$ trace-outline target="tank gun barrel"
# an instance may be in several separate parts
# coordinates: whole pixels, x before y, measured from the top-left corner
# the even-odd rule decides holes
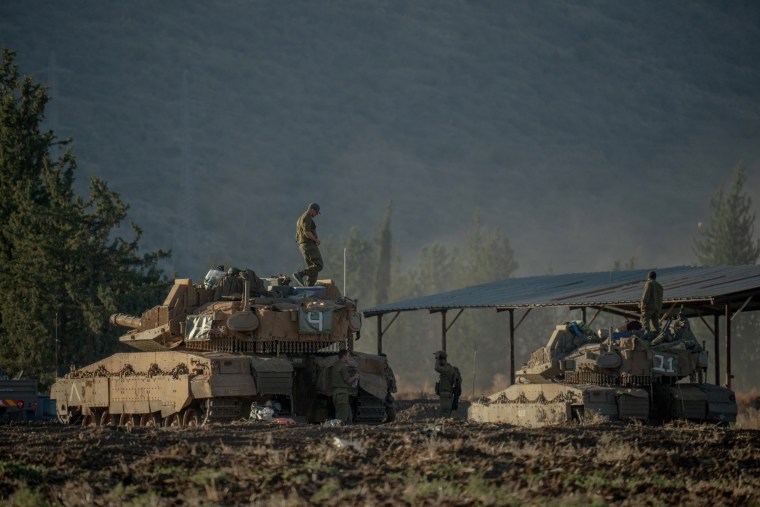
[[[129,328],[138,329],[142,326],[141,319],[142,318],[126,314],[119,313],[113,314],[108,318],[111,324]]]

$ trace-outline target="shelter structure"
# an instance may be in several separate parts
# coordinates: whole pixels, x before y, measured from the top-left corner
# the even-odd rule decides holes
[[[565,307],[582,311],[582,319],[590,324],[602,312],[622,316],[630,320],[639,320],[639,304],[649,268],[624,271],[560,274],[508,279],[373,307],[363,311],[364,317],[376,317],[378,354],[382,352],[383,336],[402,312],[424,310],[441,315],[441,348],[446,351],[447,333],[465,309],[491,309],[508,314],[507,352],[510,369],[510,382],[514,383],[514,356],[516,332],[528,313],[535,309],[551,307]],[[720,378],[720,342],[721,316],[726,358],[725,386],[731,388],[731,322],[740,312],[760,310],[760,266],[747,266],[693,267],[683,266],[656,269],[657,280],[664,288],[663,320],[680,312],[687,318],[699,318],[714,336],[714,366],[716,385]],[[449,311],[456,312],[452,319],[447,320]],[[385,315],[392,315],[389,321],[383,322]],[[589,312],[594,312],[590,322],[587,318]]]

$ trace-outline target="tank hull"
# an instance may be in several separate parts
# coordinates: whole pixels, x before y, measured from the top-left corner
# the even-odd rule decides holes
[[[504,423],[528,427],[539,427],[555,425],[597,417],[607,421],[618,420],[638,420],[644,422],[659,423],[678,419],[698,422],[735,423],[737,410],[734,394],[730,389],[708,384],[681,384],[653,386],[649,389],[627,387],[538,383],[534,384],[518,384],[473,403],[468,410],[468,419],[475,422]]]
[[[277,414],[312,423],[322,422],[333,414],[330,373],[337,356],[328,354],[320,356],[282,357],[258,356],[235,353],[184,351],[159,351],[116,354],[72,373],[57,381],[50,390],[61,422],[91,425],[112,424],[170,426],[197,425],[216,422],[225,423],[249,418],[255,409],[265,404],[277,404]],[[355,411],[357,422],[376,424],[383,422],[384,414],[377,411],[372,403],[383,405],[378,387],[386,381],[377,371],[382,359],[372,360],[374,356],[359,354],[357,365],[365,385],[355,393]]]

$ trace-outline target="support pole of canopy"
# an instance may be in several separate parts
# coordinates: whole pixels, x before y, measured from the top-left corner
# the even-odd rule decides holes
[[[442,349],[445,353],[446,351],[447,342],[446,337],[447,330],[446,321],[446,310],[442,310],[441,312],[442,322],[441,320],[442,326],[442,337],[441,335],[442,343]]]
[[[715,385],[720,385],[720,353],[719,330],[719,314],[716,313],[714,316],[714,357]]]
[[[447,325],[446,316],[447,310],[440,310],[442,317],[442,350],[446,352],[447,340],[447,332],[454,324],[462,314],[465,308],[460,308],[458,313],[455,316],[451,322]]]
[[[585,306],[581,308],[582,317],[582,321],[585,322],[586,322],[587,315],[586,312],[586,308]]]
[[[739,309],[733,314],[731,318],[732,320],[738,316],[744,309],[749,303],[752,299],[752,296],[751,296],[747,298],[747,299]]]
[[[725,386],[730,389],[731,387],[732,374],[731,371],[731,312],[730,305],[726,303],[725,308],[726,332],[725,330],[726,338],[726,381]]]
[[[587,326],[591,326],[595,320],[601,313],[604,309],[606,307],[602,306],[598,308],[595,314],[592,318],[587,324],[589,325]],[[585,317],[584,320],[585,322]]]
[[[515,333],[514,318],[514,309],[510,307],[509,312],[509,349],[510,385],[514,385],[515,381],[515,371],[514,367],[515,363],[514,358],[514,337]]]
[[[378,336],[378,354],[382,353],[382,338],[383,336],[399,316],[401,312],[400,311],[395,313],[395,314],[391,320],[383,329],[382,324],[382,314],[378,314],[377,330]]]

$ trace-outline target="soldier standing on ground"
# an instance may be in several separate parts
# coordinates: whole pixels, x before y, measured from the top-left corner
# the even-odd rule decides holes
[[[314,217],[320,213],[320,206],[316,203],[310,203],[306,211],[298,218],[296,226],[296,242],[298,243],[299,249],[306,263],[306,268],[293,273],[292,276],[300,286],[314,286],[316,282],[318,273],[323,269],[324,263],[319,249],[320,241],[317,236]],[[308,279],[304,282],[305,275]]]
[[[455,368],[447,362],[447,355],[445,351],[439,351],[434,353],[435,359],[435,371],[439,373],[439,381],[436,385],[436,393],[440,399],[440,404],[438,417],[443,418],[451,417],[452,405],[454,394],[453,389],[455,378]]]
[[[338,353],[338,360],[332,368],[332,384],[333,388],[332,397],[335,410],[335,418],[347,424],[352,422],[352,414],[349,402],[349,393],[354,389],[353,383],[359,380],[358,374],[353,375],[348,365],[348,351],[342,348]]]
[[[380,353],[379,355],[385,358],[384,373],[387,386],[387,392],[385,401],[386,403],[386,408],[387,422],[391,422],[395,420],[396,414],[395,401],[392,394],[397,392],[397,386],[394,373],[389,364],[385,353]]]
[[[660,317],[663,305],[663,288],[656,280],[656,272],[651,271],[645,284],[640,304],[641,318],[642,327],[647,331],[656,334],[660,334]]]

